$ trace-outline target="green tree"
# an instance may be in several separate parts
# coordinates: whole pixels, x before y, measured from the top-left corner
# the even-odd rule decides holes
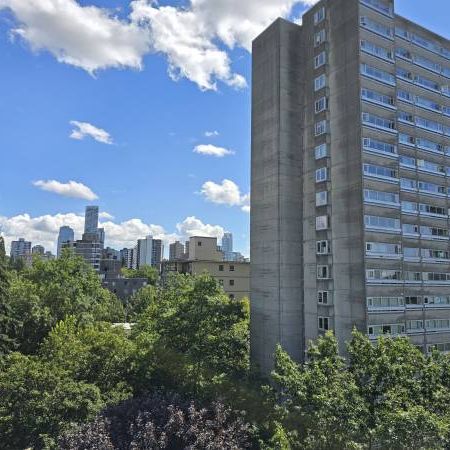
[[[156,300],[157,292],[158,292],[156,287],[152,285],[148,285],[138,290],[127,302],[126,307],[127,322],[133,322]]]
[[[10,280],[10,290],[9,307],[12,312],[12,318],[19,321],[21,325],[16,334],[10,337],[18,341],[20,351],[27,354],[36,352],[38,346],[54,325],[59,321],[70,315],[75,316],[80,323],[90,323],[94,321],[123,321],[124,315],[123,306],[114,295],[102,287],[96,272],[80,258],[67,254],[57,260],[47,261],[37,259],[33,262],[33,266],[19,273],[13,273]]]
[[[138,269],[134,269],[122,268],[122,274],[127,278],[146,278],[149,284],[153,286],[157,284],[159,278],[159,274],[158,270],[154,267],[148,265],[144,265]]]
[[[249,321],[248,306],[242,302],[232,301],[226,296],[218,283],[208,275],[193,276],[172,275],[164,288],[160,289],[156,298],[142,315],[135,329],[136,338],[140,342],[146,342],[145,346],[151,354],[142,354],[142,361],[157,368],[159,373],[159,382],[164,383],[173,382],[175,386],[190,384],[199,387],[228,376],[242,378],[247,372],[249,364],[248,339],[248,325]]]
[[[39,353],[43,361],[63,369],[76,381],[81,381],[98,386],[104,401],[109,404],[116,403],[131,396],[131,387],[128,381],[132,378],[134,367],[133,362],[136,351],[135,344],[126,335],[124,330],[119,326],[113,326],[109,323],[79,324],[75,317],[71,316],[56,325],[44,342]]]
[[[83,382],[74,381],[65,370],[51,363],[45,362],[33,356],[25,356],[18,353],[12,353],[2,360],[0,374],[0,434],[2,438],[1,445],[4,450],[15,450],[31,447],[35,449],[41,449],[55,441],[58,435],[76,425],[90,420],[104,407],[99,390],[96,386]]]
[[[319,338],[316,344],[311,344],[308,350],[307,361],[304,365],[298,365],[278,346],[275,357],[275,368],[272,376],[277,388],[277,408],[284,431],[282,436],[285,442],[288,437],[292,448],[321,449],[348,449],[359,448],[364,426],[363,418],[366,412],[364,403],[353,380],[346,370],[344,360],[339,356],[337,342],[332,333],[328,332],[325,336]]]

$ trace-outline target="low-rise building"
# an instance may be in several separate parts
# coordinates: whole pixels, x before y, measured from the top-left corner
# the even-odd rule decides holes
[[[187,247],[189,250],[189,256],[187,261],[164,261],[162,264],[162,275],[163,281],[171,273],[177,272],[178,273],[196,275],[208,273],[222,285],[225,292],[230,298],[239,300],[245,297],[249,298],[250,284],[250,262],[242,262],[224,261],[222,252],[218,250],[217,243],[217,238],[195,236],[190,238]]]
[[[125,302],[139,290],[144,287],[148,285],[148,278],[114,278],[112,279],[104,279],[102,282],[102,286],[107,289],[113,293],[121,300]]]

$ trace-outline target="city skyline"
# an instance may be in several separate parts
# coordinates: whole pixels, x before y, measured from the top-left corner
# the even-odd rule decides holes
[[[221,34],[214,63],[201,65],[202,72],[186,71],[186,61],[172,61],[170,49],[159,49],[161,55],[147,54],[145,50],[134,53],[136,62],[141,56],[142,70],[132,57],[113,62],[102,59],[108,47],[108,41],[87,57],[80,47],[66,49],[79,63],[68,62],[52,45],[56,42],[66,42],[72,31],[69,26],[63,36],[53,34],[50,25],[44,39],[34,43],[27,31],[37,31],[39,10],[34,17],[21,12],[17,1],[7,0],[0,8],[0,60],[4,69],[1,93],[0,119],[4,126],[0,142],[4,167],[8,167],[0,181],[0,227],[5,235],[8,252],[11,240],[23,237],[56,253],[56,242],[59,226],[71,226],[79,236],[82,232],[84,205],[95,200],[103,213],[100,222],[107,236],[106,245],[122,248],[149,234],[164,240],[165,245],[197,234],[221,237],[224,231],[233,231],[235,249],[249,257],[248,206],[249,199],[250,93],[239,74],[250,84],[250,54],[247,50],[251,39],[278,15],[295,20],[312,2],[281,1],[277,7],[261,8],[257,2],[247,2],[249,7],[220,13],[209,9],[205,14],[218,13],[219,23],[232,23],[228,38]],[[433,3],[443,14],[436,14],[424,5],[398,0],[397,12],[445,36],[449,5],[442,0]],[[97,6],[102,14],[117,7],[116,14],[122,25],[130,22],[128,2],[99,0],[82,3]],[[251,31],[242,31],[240,23],[245,15],[250,15]],[[179,69],[180,79],[177,83],[167,75],[167,57],[171,62],[173,79]],[[229,68],[229,74],[223,76],[213,70],[222,63]],[[181,14],[180,2],[168,1],[172,12]],[[107,26],[119,23],[104,14],[101,24]],[[197,21],[206,21],[205,16],[193,11]],[[86,10],[77,4],[77,13],[86,14]],[[182,47],[185,43],[181,35],[176,44]],[[208,41],[208,37],[200,36],[201,45]]]

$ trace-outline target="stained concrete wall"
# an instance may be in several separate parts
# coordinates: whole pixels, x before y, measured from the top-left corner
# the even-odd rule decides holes
[[[303,287],[302,222],[303,100],[302,55],[303,46],[300,26],[279,19],[255,40],[253,45],[252,122],[251,241],[251,347],[252,361],[264,373],[269,373],[272,367],[275,347],[279,343],[296,359],[301,359],[303,352]]]

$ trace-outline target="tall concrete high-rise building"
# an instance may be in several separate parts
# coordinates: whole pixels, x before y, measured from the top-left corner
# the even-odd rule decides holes
[[[27,261],[31,258],[31,242],[27,241],[23,238],[19,238],[19,240],[11,242],[10,256],[12,260],[16,260],[21,258]]]
[[[97,232],[98,228],[99,208],[98,206],[86,206],[85,213],[85,219],[84,232],[87,233],[93,233]]]
[[[67,226],[64,226],[60,227],[57,244],[57,254],[58,258],[61,254],[62,246],[63,243],[74,241],[74,231],[71,227]]]
[[[448,40],[396,14],[393,0],[321,0],[304,15],[301,26],[279,19],[253,42],[251,237],[251,351],[253,363],[266,373],[272,368],[274,348],[278,342],[297,360],[303,360],[308,341],[333,328],[343,351],[354,325],[374,339],[381,334],[404,335],[426,352],[432,349],[450,351],[450,249],[449,245],[450,167],[450,44]]]
[[[149,235],[144,239],[139,239],[133,253],[133,268],[137,269],[146,265],[151,266],[158,266],[161,264],[163,252],[163,248],[162,241],[157,239],[153,239],[153,237]]]
[[[32,255],[36,255],[43,256],[45,253],[45,248],[41,245],[36,245],[34,246],[33,246],[31,251]]]

